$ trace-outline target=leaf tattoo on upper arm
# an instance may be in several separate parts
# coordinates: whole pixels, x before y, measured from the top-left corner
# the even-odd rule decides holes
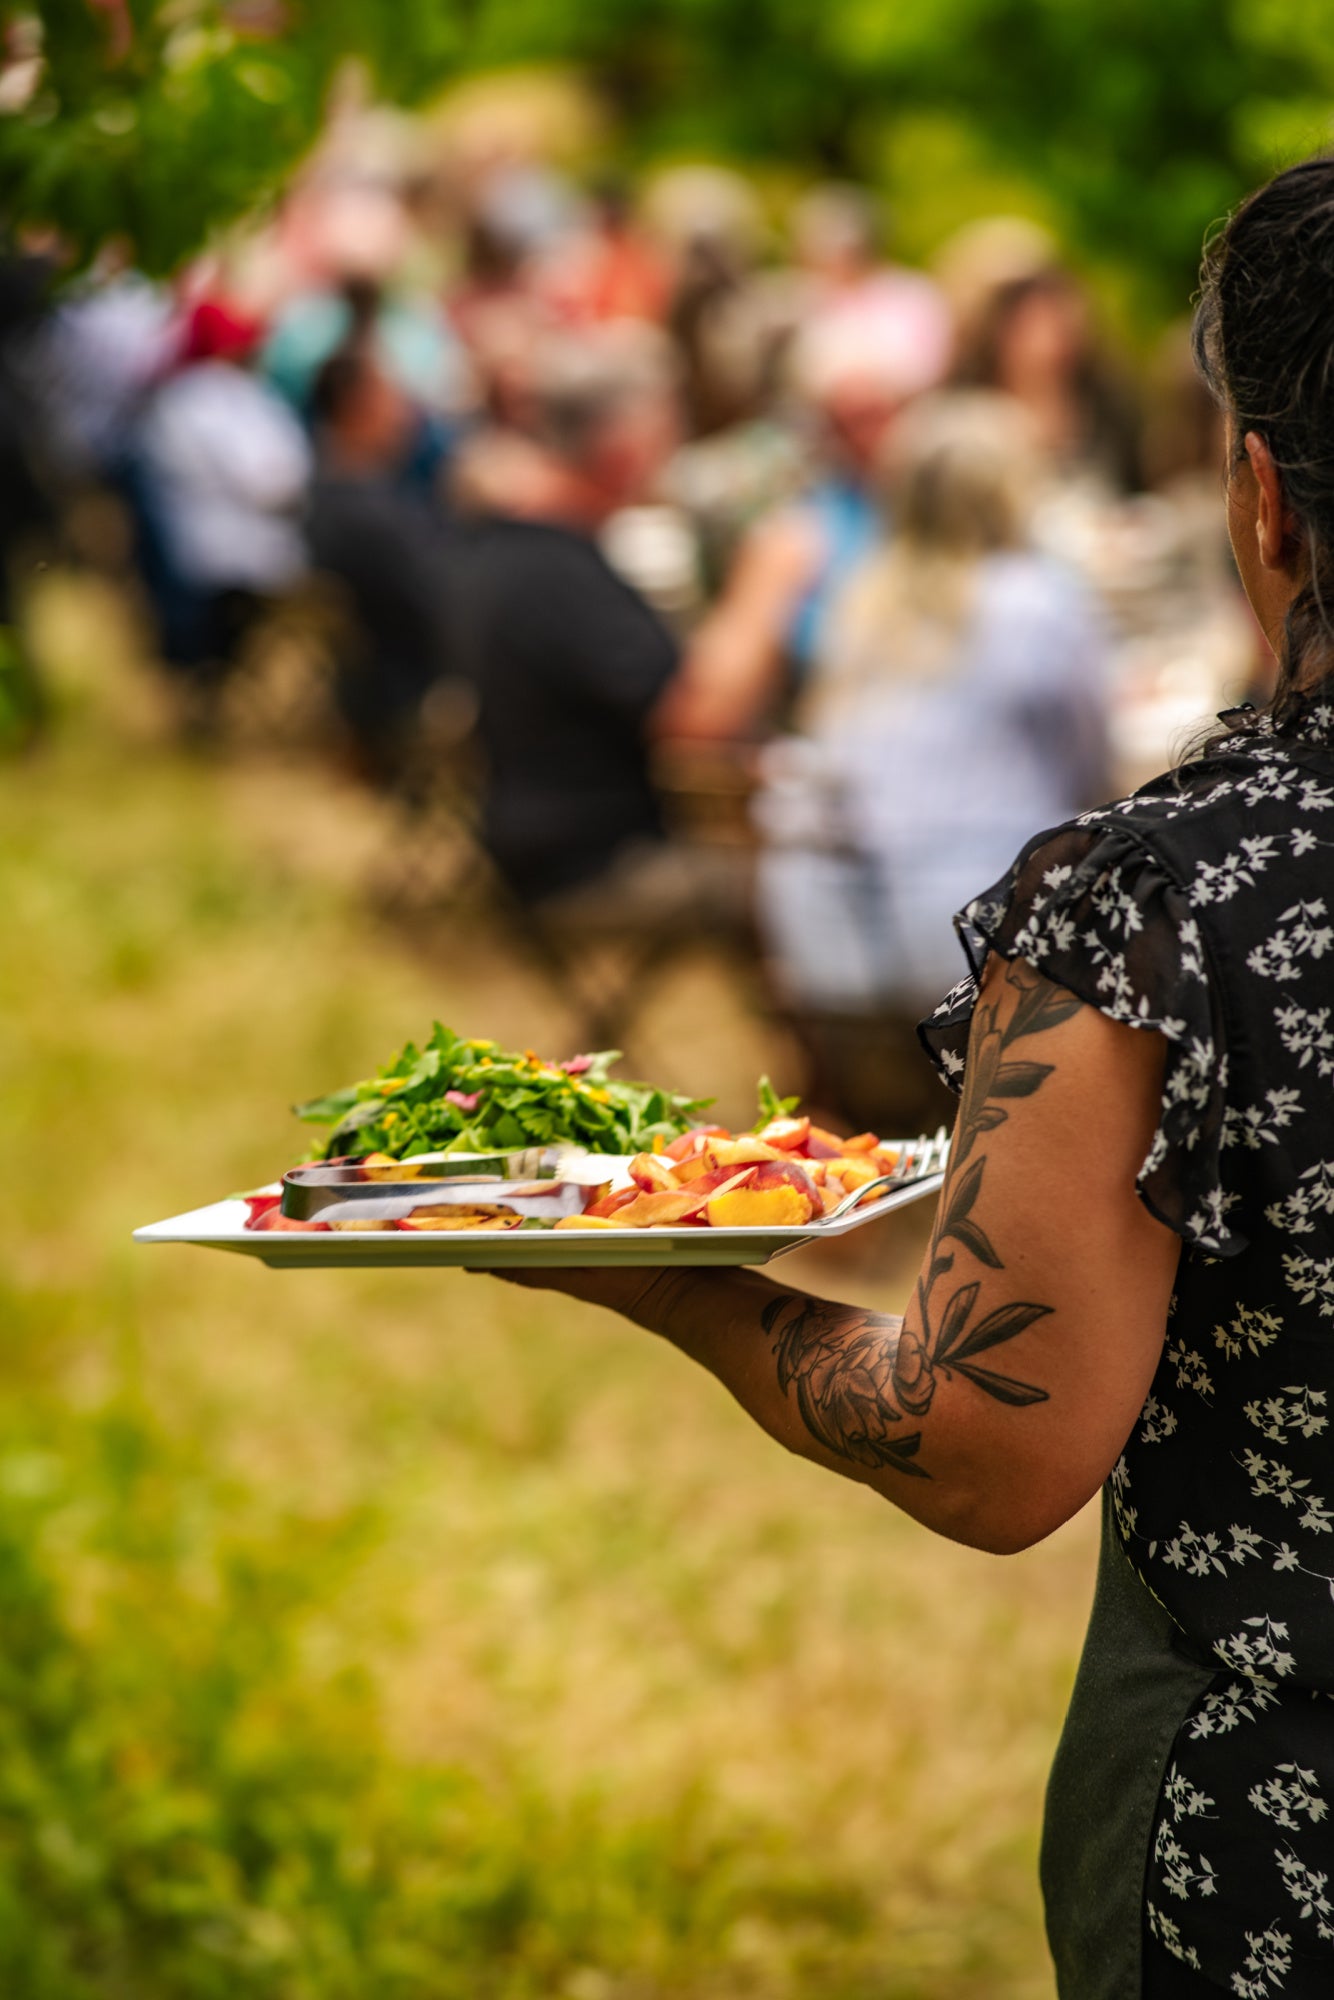
[[[924,1276],[917,1283],[915,1299],[920,1331],[888,1316],[858,1313],[799,1295],[785,1295],[766,1306],[762,1324],[774,1336],[779,1385],[785,1395],[794,1392],[805,1427],[827,1450],[868,1467],[888,1467],[913,1477],[930,1477],[918,1461],[922,1431],[899,1431],[906,1416],[923,1417],[929,1411],[940,1376],[962,1378],[1002,1405],[1020,1407],[1048,1401],[1047,1390],[979,1362],[978,1357],[1013,1340],[1054,1309],[1033,1301],[1009,1301],[974,1319],[982,1281],[973,1279],[955,1287],[937,1311],[936,1290],[955,1268],[956,1244],[987,1270],[1002,1271],[1005,1262],[973,1214],[985,1177],[986,1155],[970,1158],[981,1136],[1007,1122],[1006,1101],[1033,1096],[1053,1072],[1054,1064],[1008,1056],[1014,1042],[1043,1032],[1070,1018],[1082,1003],[1019,961],[1007,968],[1007,987],[1018,999],[1002,1025],[997,1001],[979,1001],[952,1150],[951,1173]]]
[[[1071,1017],[1081,1004],[1073,995],[1048,983],[1019,961],[1009,966],[1008,985],[1019,990],[1019,1001],[1003,1028],[998,1026],[999,1006],[994,1002],[978,1002],[952,1151],[952,1163],[956,1169],[968,1158],[980,1136],[1004,1123],[1009,1115],[1000,1100],[1032,1096],[1052,1072],[1052,1065],[1030,1060],[1007,1060],[1007,1051],[1016,1040],[1045,1031]]]

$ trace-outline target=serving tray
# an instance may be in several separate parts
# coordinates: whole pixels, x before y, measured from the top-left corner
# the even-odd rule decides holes
[[[683,1226],[634,1229],[526,1229],[461,1231],[337,1230],[328,1232],[246,1230],[247,1207],[241,1198],[226,1199],[134,1230],[134,1241],[149,1244],[187,1244],[249,1256],[274,1269],[364,1268],[459,1268],[482,1269],[600,1266],[759,1265],[800,1246],[843,1236],[938,1191],[945,1175],[939,1147],[926,1174],[913,1174],[837,1219],[784,1228]],[[626,1159],[605,1158],[607,1181],[625,1180]]]

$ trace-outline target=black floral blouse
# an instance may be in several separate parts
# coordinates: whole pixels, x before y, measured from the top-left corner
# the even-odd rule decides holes
[[[1184,1239],[1163,1354],[1147,1401],[1109,1482],[1118,1535],[1135,1571],[1177,1625],[1181,1649],[1217,1672],[1182,1718],[1162,1785],[1144,1879],[1148,1926],[1172,1954],[1242,2000],[1330,2000],[1334,1993],[1334,1107],[1334,704],[1313,702],[1281,736],[1263,725],[1239,730],[1191,765],[1030,844],[1003,881],[963,911],[958,926],[976,973],[990,948],[1025,960],[1112,1018],[1161,1033],[1169,1046],[1160,1124],[1138,1180],[1143,1201]],[[976,983],[970,978],[944,1001],[922,1032],[947,1081],[961,1077]]]

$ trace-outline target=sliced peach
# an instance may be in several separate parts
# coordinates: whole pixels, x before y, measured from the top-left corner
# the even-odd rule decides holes
[[[283,1215],[274,1197],[273,1205],[257,1212],[253,1212],[245,1227],[250,1230],[268,1232],[329,1232],[331,1226],[326,1222],[297,1220]]]
[[[844,1143],[837,1135],[812,1124],[805,1145],[805,1150],[808,1157],[828,1159],[839,1156],[845,1151]]]
[[[390,1226],[405,1231],[454,1231],[474,1229],[512,1229],[522,1220],[516,1211],[492,1207],[453,1205],[420,1208]]]
[[[673,1164],[658,1155],[641,1152],[631,1159],[628,1169],[631,1179],[639,1189],[647,1193],[662,1192],[679,1192],[679,1185],[675,1177]]]
[[[881,1143],[877,1135],[871,1132],[865,1132],[853,1136],[843,1141],[843,1150],[847,1153],[873,1152]]]
[[[761,1140],[778,1149],[791,1152],[800,1151],[805,1145],[811,1129],[811,1122],[808,1116],[776,1118],[768,1122],[757,1135]]]
[[[688,1191],[699,1205],[716,1193],[749,1184],[758,1170],[756,1165],[743,1165],[739,1167],[713,1167],[699,1174],[688,1183]]]
[[[664,1226],[688,1220],[700,1210],[699,1198],[691,1191],[676,1192],[638,1193],[635,1198],[617,1211],[612,1219],[617,1226],[636,1227]]]
[[[766,1191],[785,1186],[795,1191],[806,1205],[808,1219],[815,1219],[823,1213],[822,1195],[805,1167],[794,1160],[764,1163],[755,1167],[750,1185],[757,1190]]]
[[[677,1161],[685,1160],[700,1152],[707,1141],[713,1138],[727,1139],[732,1136],[728,1130],[720,1126],[695,1126],[673,1141],[664,1149],[666,1158]]]
[[[637,1198],[641,1191],[632,1184],[628,1187],[620,1187],[592,1202],[585,1211],[585,1215],[599,1220],[608,1219],[613,1216],[621,1209]]]
[[[709,1225],[715,1228],[742,1227],[766,1227],[780,1229],[799,1226],[812,1219],[809,1201],[800,1189],[789,1183],[762,1188],[754,1185],[713,1196],[708,1202],[706,1212]]]
[[[717,1167],[733,1167],[764,1161],[773,1161],[785,1157],[778,1149],[753,1134],[737,1138],[711,1140],[705,1151]]]
[[[857,1156],[840,1156],[825,1163],[827,1177],[840,1180],[848,1193],[878,1177],[881,1170],[873,1159],[865,1155]]]
[[[615,1228],[617,1224],[615,1218],[584,1214],[561,1217],[554,1225],[554,1229],[594,1229]]]

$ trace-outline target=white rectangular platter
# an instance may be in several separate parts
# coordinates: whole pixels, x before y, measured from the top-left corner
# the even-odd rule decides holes
[[[800,1246],[844,1235],[938,1191],[945,1175],[938,1171],[891,1188],[838,1220],[782,1229],[758,1227],[716,1228],[587,1229],[476,1231],[251,1231],[244,1228],[247,1209],[241,1198],[221,1201],[136,1229],[133,1240],[149,1244],[188,1244],[250,1256],[275,1269],[358,1268],[461,1268],[482,1269],[599,1266],[759,1265]]]

